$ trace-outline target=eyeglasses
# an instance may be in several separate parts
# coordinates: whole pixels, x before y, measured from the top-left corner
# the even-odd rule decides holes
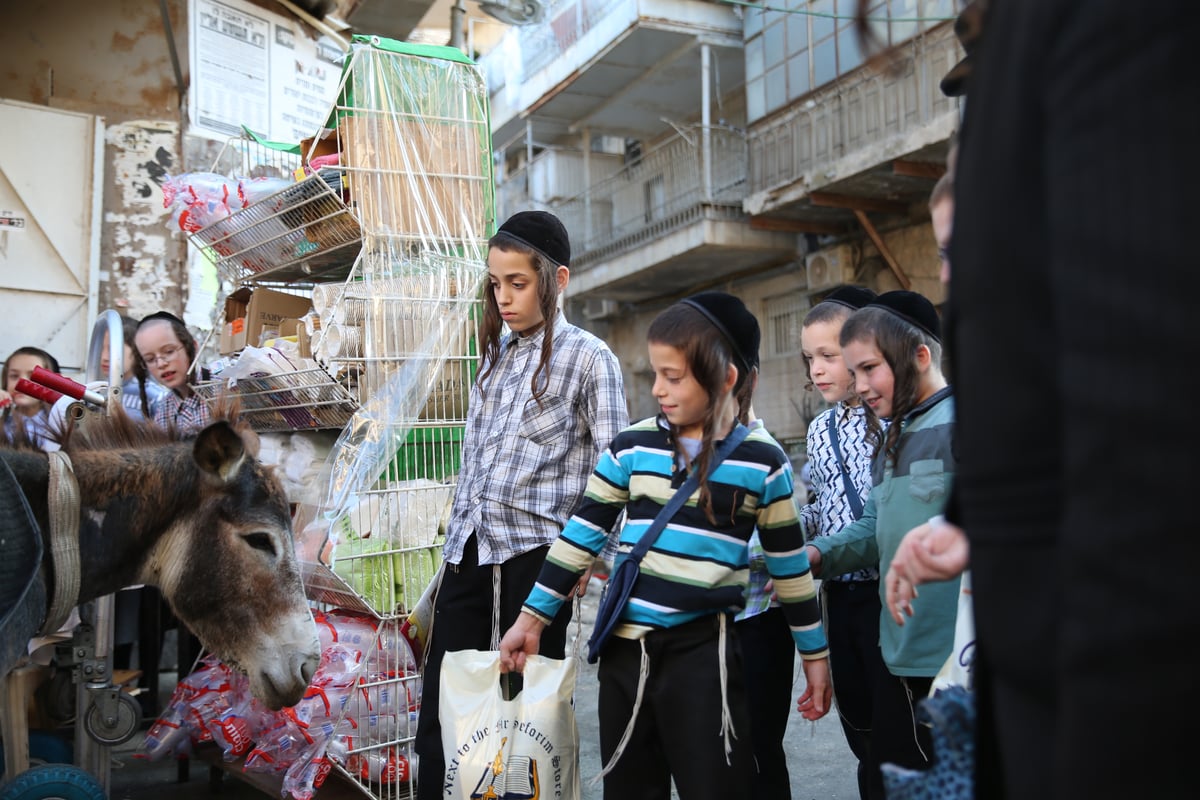
[[[165,348],[156,354],[142,354],[143,361],[149,366],[154,366],[160,363],[166,364],[180,352],[185,348],[178,345]]]

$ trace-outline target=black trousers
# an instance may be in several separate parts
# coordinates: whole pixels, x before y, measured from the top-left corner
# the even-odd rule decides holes
[[[880,764],[889,763],[916,770],[925,770],[932,764],[933,754],[930,729],[916,721],[916,705],[927,697],[933,681],[932,677],[898,677],[885,670],[877,679],[874,691],[874,709],[871,734],[871,765],[873,772],[878,772]]]
[[[1200,595],[1186,577],[1200,560],[1193,505],[1200,427],[1190,418],[1200,352],[1196,313],[1200,284],[1195,242],[1200,130],[1199,14],[1184,0],[992,0],[970,83],[957,170],[950,303],[953,336],[948,343],[957,396],[957,513],[971,541],[980,719],[978,798],[1188,797],[1196,793],[1195,767],[1178,746],[1194,739],[1200,692],[1188,643],[1200,640]]]
[[[871,734],[875,704],[874,695],[880,682],[888,673],[879,649],[880,602],[878,581],[824,581],[821,594],[825,604],[826,632],[830,648],[830,659],[837,709],[847,743],[859,762],[857,767],[859,792],[861,800],[884,800],[882,777],[871,750]]]
[[[649,661],[649,671],[631,739],[613,770],[604,779],[604,800],[669,800],[673,778],[681,800],[751,800],[754,769],[741,651],[733,621],[726,625],[727,700],[737,738],[731,738],[732,750],[727,760],[721,728],[722,695],[718,653],[718,618],[714,615],[671,629],[649,633],[645,640]],[[641,643],[613,636],[599,662],[599,711],[601,756],[608,765],[633,713],[640,669]]]
[[[474,535],[467,540],[461,563],[455,568],[447,564],[435,606],[432,638],[423,671],[422,697],[414,748],[419,757],[417,800],[431,800],[442,796],[445,765],[438,714],[441,666],[445,652],[469,649],[487,650],[491,648],[493,602],[493,565],[478,566],[477,542]],[[536,580],[548,550],[548,545],[513,558],[501,565],[501,583],[499,616],[501,637],[512,626]],[[552,625],[544,630],[540,643],[540,654],[553,658],[563,659],[567,627],[573,612],[573,603],[565,603]]]
[[[757,800],[791,800],[788,766],[783,742],[790,715],[795,713],[793,690],[796,647],[782,609],[777,607],[734,623],[742,651],[751,733],[756,770],[753,783],[753,797]]]

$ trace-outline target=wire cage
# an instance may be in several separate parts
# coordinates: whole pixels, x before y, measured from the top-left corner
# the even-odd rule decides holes
[[[459,467],[477,352],[475,333],[486,275],[486,249],[495,221],[487,84],[475,65],[458,50],[355,36],[327,127],[296,151],[281,154],[251,134],[228,145],[213,172],[239,171],[273,181],[293,174],[299,179],[193,231],[192,242],[212,254],[222,276],[239,286],[282,285],[312,298],[312,311],[302,320],[317,370],[239,379],[233,388],[254,428],[265,430],[341,427],[318,484],[322,496],[303,499],[296,513],[297,548],[308,596],[326,608],[372,619],[379,635],[368,659],[376,666],[345,706],[343,720],[354,719],[353,733],[339,738],[323,757],[368,797],[408,798],[415,786],[412,740],[420,704],[421,680],[398,636],[424,598],[440,566],[442,542]],[[204,390],[212,400],[223,390],[220,384]]]
[[[223,192],[224,205],[195,223],[189,237],[198,248],[209,251],[222,278],[236,285],[265,282],[283,283],[346,279],[361,247],[361,229],[348,203],[345,174],[335,165],[306,165],[301,145],[269,142],[245,128],[242,135],[229,140],[215,158],[211,175],[227,177],[236,188],[236,197],[230,197],[227,187]]]
[[[454,49],[407,45],[373,37],[356,37],[327,130],[315,139],[304,157],[336,164],[345,178],[345,195],[362,231],[362,250],[344,282],[316,281],[312,289],[313,355],[358,403],[326,463],[325,496],[297,513],[299,552],[309,597],[328,606],[361,612],[379,620],[379,647],[384,650],[424,600],[440,566],[442,544],[457,476],[477,353],[475,335],[484,283],[487,240],[495,226],[486,83],[473,64]],[[369,795],[382,798],[409,797],[416,764],[412,746],[421,685],[398,663],[376,675],[358,702],[379,694],[409,702],[409,713],[376,714],[353,740],[328,753],[331,765]]]
[[[313,174],[198,230],[192,237],[212,250],[219,275],[236,285],[263,280],[290,282],[346,279],[361,247],[361,230],[357,220],[342,200],[340,189],[341,176],[335,169],[333,175]]]

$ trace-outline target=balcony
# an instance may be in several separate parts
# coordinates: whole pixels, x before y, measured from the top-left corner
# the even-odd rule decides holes
[[[854,210],[879,212],[905,218],[912,207],[924,205],[931,183],[944,165],[947,142],[959,123],[958,102],[941,94],[938,83],[963,54],[948,22],[899,46],[897,63],[887,72],[865,67],[813,93],[808,98],[751,127],[748,137],[750,172],[745,208],[761,224],[772,224],[798,231],[835,234],[851,229],[855,221]]]
[[[671,132],[672,123],[694,121],[701,106],[706,68],[717,93],[740,93],[743,85],[742,22],[734,6],[696,0],[558,0],[548,4],[545,22],[511,29],[480,62],[489,86],[493,141],[498,150],[521,147],[532,140],[539,147],[579,147],[584,133],[654,141]]]
[[[561,161],[563,156],[548,150],[525,169],[508,176],[497,191],[502,215],[529,205],[542,205],[560,216],[573,238],[571,294],[575,300],[591,296],[633,302],[661,297],[698,284],[712,284],[741,273],[778,265],[796,258],[796,237],[787,233],[752,230],[741,204],[746,190],[747,153],[744,133],[728,127],[689,126],[610,175],[592,181],[584,191],[572,197],[548,197],[558,191],[536,179],[547,157]],[[563,181],[577,181],[582,170],[560,169]],[[603,156],[592,153],[589,161]]]

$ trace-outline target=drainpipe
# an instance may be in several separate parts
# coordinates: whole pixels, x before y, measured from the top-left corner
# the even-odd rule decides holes
[[[703,197],[706,202],[712,202],[712,162],[711,139],[711,99],[710,95],[711,79],[711,47],[707,44],[701,44],[702,121]]]
[[[590,128],[584,128],[583,133],[584,198],[584,240],[585,244],[592,241],[591,187],[592,189],[591,172],[591,139]]]
[[[526,184],[526,202],[531,204],[533,200],[533,195],[531,179],[531,165],[534,155],[533,130],[532,117],[527,117],[525,134],[526,146],[525,178]]]
[[[462,51],[465,52],[463,29],[464,28],[463,21],[465,19],[466,11],[464,0],[456,0],[450,11],[450,36],[449,45]]]

